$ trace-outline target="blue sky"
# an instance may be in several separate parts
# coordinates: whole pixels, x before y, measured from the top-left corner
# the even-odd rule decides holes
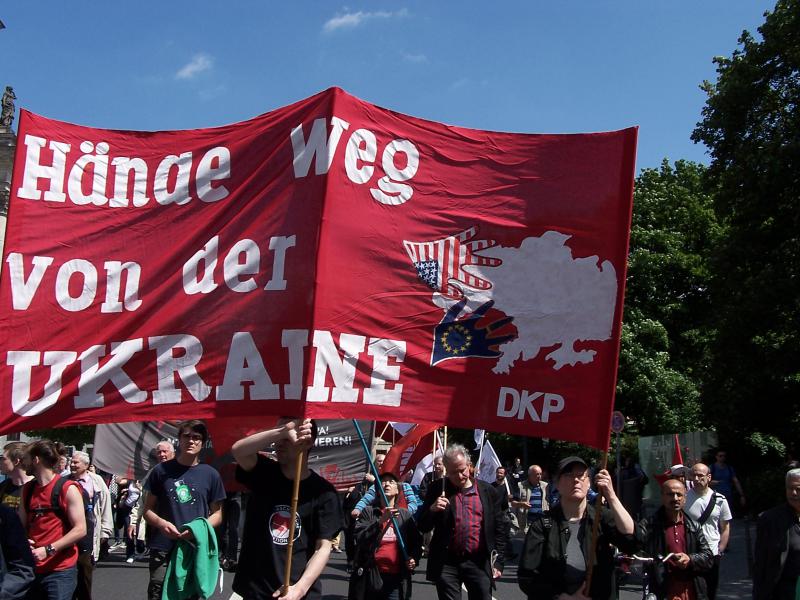
[[[638,168],[657,166],[663,158],[707,161],[705,150],[688,139],[705,100],[697,85],[716,76],[712,57],[731,54],[743,29],[754,32],[774,3],[757,0],[538,2],[350,2],[211,2],[204,0],[150,2],[39,2],[16,0],[0,7],[2,66],[0,84],[14,86],[18,106],[52,118],[99,127],[154,130],[206,127],[244,120],[336,85],[367,101],[418,117],[474,128],[537,133],[600,131],[640,125]]]

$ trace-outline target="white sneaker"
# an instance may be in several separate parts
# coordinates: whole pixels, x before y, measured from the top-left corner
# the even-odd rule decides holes
[[[131,564],[135,563],[134,562],[134,558],[132,557],[126,559],[126,563]]]

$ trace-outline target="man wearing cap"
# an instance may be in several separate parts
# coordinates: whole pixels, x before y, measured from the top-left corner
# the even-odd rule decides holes
[[[704,576],[713,564],[713,554],[699,525],[683,511],[686,500],[686,489],[683,483],[676,479],[669,479],[662,484],[662,505],[654,515],[640,522],[637,528],[637,540],[642,544],[647,555],[655,559],[653,566],[649,569],[650,589],[658,599],[687,598],[694,600],[707,600],[707,588]]]
[[[465,446],[451,445],[444,454],[446,477],[432,483],[419,514],[419,528],[421,532],[433,531],[428,560],[427,579],[435,583],[439,600],[460,600],[462,584],[466,587],[470,600],[490,600],[493,583],[502,573],[507,537],[507,518],[502,506],[502,497],[490,484],[471,477],[471,460]]]
[[[600,508],[600,521],[590,590],[586,589],[587,561],[591,555],[592,529],[598,508],[587,501],[590,482],[588,464],[582,459],[572,455],[559,462],[554,483],[559,492],[560,501],[547,512],[532,517],[526,536],[518,573],[520,588],[531,598],[588,598],[607,600],[615,597],[614,546],[629,554],[635,550],[634,523],[614,491],[608,470],[600,470],[595,477],[595,484],[608,505]]]

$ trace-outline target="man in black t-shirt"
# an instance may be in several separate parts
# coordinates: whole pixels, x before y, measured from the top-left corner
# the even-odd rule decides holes
[[[309,419],[281,418],[274,428],[244,438],[233,445],[232,452],[238,464],[236,478],[253,492],[247,504],[241,552],[232,589],[246,600],[265,600],[279,595],[283,584],[291,519],[295,520],[290,587],[283,599],[288,600],[318,600],[321,596],[321,587],[318,578],[328,561],[332,546],[331,541],[343,527],[343,514],[337,493],[331,484],[307,467],[308,451],[313,445],[317,426]],[[303,463],[296,516],[290,514],[297,455],[302,454]],[[274,444],[277,461],[273,461],[259,452]]]
[[[148,600],[160,600],[169,556],[177,540],[181,539],[194,540],[190,529],[182,532],[178,528],[198,517],[207,518],[211,527],[219,527],[222,520],[222,502],[226,496],[220,475],[213,467],[199,462],[200,453],[208,437],[208,433],[204,423],[198,420],[189,420],[178,425],[179,454],[176,458],[156,465],[146,481],[145,488],[149,493],[144,505],[143,517],[150,529],[150,557],[149,561],[150,577],[148,588]]]
[[[12,441],[4,446],[2,455],[0,455],[0,472],[8,478],[0,483],[0,504],[9,507],[15,511],[19,508],[21,500],[21,494],[23,485],[34,478],[25,472],[22,465],[22,459],[25,453],[26,444],[18,441]]]

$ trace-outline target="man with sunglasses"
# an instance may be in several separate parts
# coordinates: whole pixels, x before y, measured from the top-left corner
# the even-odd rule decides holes
[[[190,529],[182,532],[178,528],[198,517],[207,518],[211,527],[219,527],[222,520],[222,502],[226,496],[220,474],[212,467],[200,462],[200,455],[209,435],[204,422],[197,420],[183,421],[178,427],[179,452],[178,457],[156,465],[148,477],[145,487],[149,494],[145,502],[143,517],[151,531],[150,544],[148,600],[161,600],[169,555],[178,539],[193,539]]]

